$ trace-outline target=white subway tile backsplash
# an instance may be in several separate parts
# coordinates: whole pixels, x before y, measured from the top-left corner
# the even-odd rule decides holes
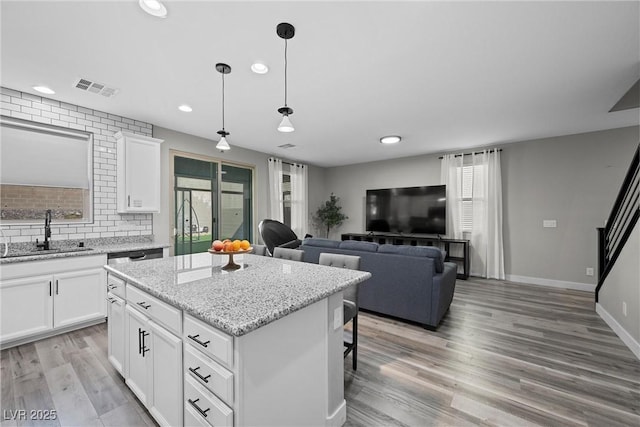
[[[16,111],[12,111],[11,113],[11,117],[14,117],[20,119],[27,120],[31,120],[32,118],[32,116],[31,115]]]
[[[30,107],[31,105],[31,101],[23,99],[18,97],[12,96],[11,99],[11,103],[17,105]]]
[[[74,111],[78,110],[78,106],[71,104],[66,103],[61,101],[60,106],[69,110]]]
[[[58,101],[46,98],[43,98],[42,101],[42,103],[47,104],[53,106],[59,106],[60,104],[60,102]]]
[[[151,124],[42,97],[2,87],[0,91],[2,95],[2,114],[23,119],[36,121],[93,133],[94,147],[94,178],[94,206],[93,223],[85,224],[53,225],[52,230],[52,239],[56,240],[153,235],[152,214],[118,214],[116,210],[116,141],[113,134],[121,130],[128,130],[152,137],[152,128]],[[41,225],[3,225],[3,233],[12,242],[32,242],[43,237],[43,229]]]
[[[53,119],[59,119],[60,117],[60,115],[59,114],[52,111],[42,111],[41,114],[43,117],[47,117]]]
[[[0,93],[1,93],[8,96],[12,96],[16,97],[21,98],[22,94],[21,92],[10,89],[3,87],[0,88]]]
[[[50,105],[39,102],[32,102],[32,108],[36,108],[40,110],[51,111],[51,107],[52,108]]]
[[[27,100],[34,101],[40,103],[42,99],[40,96],[30,94],[26,93],[23,93],[22,98],[22,99]]]

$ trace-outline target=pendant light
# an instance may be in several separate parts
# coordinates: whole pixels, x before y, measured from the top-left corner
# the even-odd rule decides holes
[[[277,35],[285,41],[284,60],[284,96],[284,106],[279,108],[278,112],[283,115],[282,121],[278,127],[278,131],[283,132],[293,132],[294,128],[289,118],[289,115],[293,114],[293,109],[287,106],[287,41],[295,36],[295,29],[290,23],[281,23],[277,25]]]
[[[225,116],[224,109],[224,75],[231,73],[231,68],[229,65],[222,63],[217,63],[215,67],[217,71],[221,73],[222,77],[222,130],[217,132],[221,137],[215,148],[222,151],[227,151],[231,148],[226,140],[226,136],[231,134],[225,131],[224,120]]]

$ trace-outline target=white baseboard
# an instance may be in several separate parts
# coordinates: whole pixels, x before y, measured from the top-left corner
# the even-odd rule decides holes
[[[327,417],[326,424],[328,426],[335,427],[339,427],[343,425],[346,421],[346,401],[343,399],[341,403],[335,411]]]
[[[542,278],[531,277],[516,275],[506,275],[506,280],[514,282],[553,287],[560,288],[578,290],[591,292],[595,292],[596,285],[594,284],[566,281],[557,280]]]
[[[615,319],[615,318],[604,309],[600,303],[596,303],[596,312],[607,324],[634,354],[640,360],[640,343],[633,338]]]

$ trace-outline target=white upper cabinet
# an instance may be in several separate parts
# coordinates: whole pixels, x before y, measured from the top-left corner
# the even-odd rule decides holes
[[[163,140],[122,131],[115,134],[117,141],[117,213],[160,213],[161,159],[161,144]]]

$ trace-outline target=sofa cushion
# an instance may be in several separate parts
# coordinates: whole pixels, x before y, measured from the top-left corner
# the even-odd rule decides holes
[[[344,249],[360,251],[367,252],[377,252],[380,245],[374,242],[357,241],[351,240],[341,241],[339,247],[340,249]]]
[[[424,257],[428,257],[434,259],[434,265],[437,273],[442,273],[444,269],[443,253],[439,248],[431,246],[420,246],[398,245],[385,244],[379,246],[378,253],[390,253],[413,256]]]
[[[308,238],[303,241],[302,245],[307,245],[319,247],[335,248],[339,248],[340,241],[322,238]]]

